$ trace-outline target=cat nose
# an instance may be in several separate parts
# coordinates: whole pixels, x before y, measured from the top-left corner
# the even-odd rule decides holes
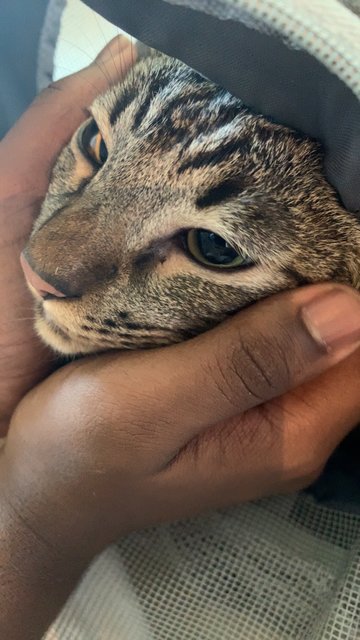
[[[57,290],[53,285],[46,281],[37,274],[32,268],[22,252],[20,259],[21,264],[25,277],[27,281],[36,291],[41,297],[45,299],[50,296],[58,298],[65,298],[67,293]]]

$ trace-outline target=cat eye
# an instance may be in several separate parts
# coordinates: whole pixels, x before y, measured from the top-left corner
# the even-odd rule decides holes
[[[101,167],[106,162],[108,155],[107,147],[96,123],[93,119],[80,130],[79,141],[80,148],[86,157],[94,162]]]
[[[220,236],[210,231],[202,229],[191,229],[186,236],[186,247],[190,254],[194,258],[200,263],[207,266],[220,268],[224,269],[237,268],[249,266],[254,263],[248,255],[235,249],[224,239]]]

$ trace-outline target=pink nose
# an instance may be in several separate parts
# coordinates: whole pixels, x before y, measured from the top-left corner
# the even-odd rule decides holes
[[[27,281],[37,292],[41,297],[45,298],[50,295],[58,298],[62,298],[66,297],[66,295],[41,278],[31,267],[26,259],[22,253],[20,259],[21,264],[25,277]]]

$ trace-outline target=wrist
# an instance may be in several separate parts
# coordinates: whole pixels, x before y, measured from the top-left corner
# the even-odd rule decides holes
[[[0,563],[2,579],[0,585],[0,600],[2,604],[0,611],[0,637],[9,638],[13,640],[38,640],[43,634],[56,616],[76,585],[91,559],[70,556],[50,543],[31,527],[13,507],[7,499],[0,496]]]

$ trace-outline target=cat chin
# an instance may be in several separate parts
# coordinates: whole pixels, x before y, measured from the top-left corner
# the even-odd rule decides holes
[[[194,337],[196,334],[193,332],[187,336],[181,332],[161,337],[158,335],[147,336],[146,339],[140,340],[135,338],[132,342],[117,341],[112,343],[107,342],[106,345],[100,343],[92,342],[77,336],[73,337],[57,324],[52,321],[45,318],[39,309],[36,314],[35,327],[37,333],[41,340],[57,354],[72,359],[83,356],[99,354],[115,350],[125,350],[154,349],[168,346]]]
[[[54,351],[60,355],[67,356],[76,356],[85,355],[93,353],[98,353],[102,349],[90,343],[88,343],[84,340],[73,339],[59,327],[55,325],[51,326],[48,321],[41,317],[37,317],[35,323],[35,328],[42,341]]]

